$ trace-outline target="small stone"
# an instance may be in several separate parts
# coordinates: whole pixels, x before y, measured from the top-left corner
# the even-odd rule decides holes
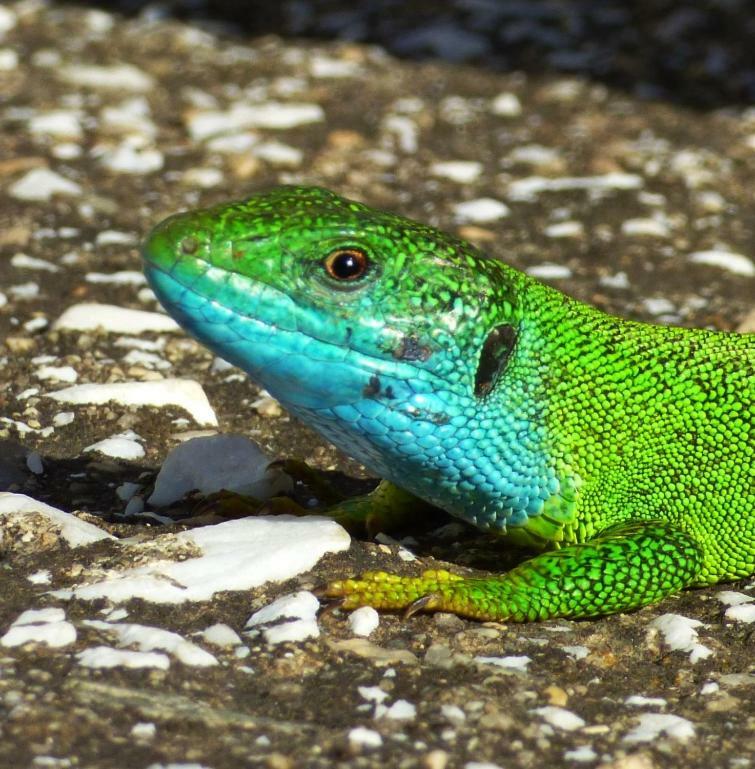
[[[420,765],[425,769],[446,769],[451,756],[444,750],[437,749],[431,751],[423,756],[420,760]]]
[[[278,752],[274,752],[269,755],[266,760],[265,765],[268,769],[293,769],[295,765],[293,759]]]
[[[562,688],[556,685],[549,685],[544,691],[550,705],[561,707],[565,707],[569,698],[567,692]]]

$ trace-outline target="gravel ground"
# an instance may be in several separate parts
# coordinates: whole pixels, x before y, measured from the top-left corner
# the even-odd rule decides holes
[[[649,321],[752,331],[755,224],[755,80],[747,3],[602,3],[598,14],[590,3],[363,3],[283,3],[267,16],[253,4],[239,24],[239,4],[218,3],[211,21],[178,20],[152,7],[128,18],[97,9],[25,0],[0,7],[0,487],[52,505],[123,540],[73,541],[44,514],[0,516],[0,767],[424,767],[555,767],[748,769],[755,753],[753,634],[745,607],[753,602],[753,581],[685,593],[641,612],[594,621],[509,625],[469,622],[445,615],[383,618],[367,640],[339,612],[319,618],[319,636],[278,643],[245,627],[250,614],[278,598],[366,568],[418,571],[401,544],[359,541],[282,581],[176,604],[49,594],[158,560],[192,560],[200,546],[178,535],[185,527],[142,514],[140,503],[167,453],[188,436],[215,431],[251,435],[270,456],[307,461],[342,492],[363,487],[365,474],[194,342],[156,322],[116,321],[112,310],[84,309],[84,318],[103,319],[109,330],[60,321],[70,307],[98,303],[154,313],[158,306],[139,276],[138,242],[153,223],[173,211],[233,198],[283,182],[317,184],[459,233],[510,263],[608,311]],[[433,520],[402,541],[425,565],[503,569],[513,557],[493,541],[459,525]],[[176,405],[67,404],[47,396],[77,384],[157,383],[174,378],[193,380],[218,424]],[[131,638],[117,623],[143,628]],[[26,609],[50,611],[19,621]],[[89,447],[116,435],[100,452]]]

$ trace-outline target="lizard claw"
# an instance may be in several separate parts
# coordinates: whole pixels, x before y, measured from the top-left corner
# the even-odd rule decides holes
[[[319,615],[321,617],[329,616],[339,609],[342,608],[345,602],[345,597],[333,598],[326,600],[326,602],[321,604]],[[312,592],[319,599],[326,598],[324,588],[319,588]]]
[[[425,608],[432,601],[440,598],[439,593],[429,593],[422,596],[414,601],[405,608],[402,614],[402,619],[407,620]]]

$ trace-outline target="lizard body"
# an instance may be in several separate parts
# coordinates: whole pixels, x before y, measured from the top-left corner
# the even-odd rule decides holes
[[[248,200],[173,216],[156,227],[144,247],[147,277],[165,308],[194,336],[243,369],[294,414],[374,472],[404,490],[475,525],[544,552],[502,576],[464,579],[439,570],[412,579],[378,572],[329,585],[328,595],[343,596],[347,606],[438,608],[480,618],[525,620],[553,616],[593,616],[639,607],[685,587],[736,579],[755,572],[755,474],[752,429],[755,398],[755,339],[748,335],[650,325],[613,317],[573,299],[435,229],[343,198],[320,188],[284,187]]]

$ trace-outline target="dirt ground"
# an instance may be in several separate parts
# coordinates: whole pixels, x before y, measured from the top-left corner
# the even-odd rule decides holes
[[[79,382],[151,381],[168,375],[200,381],[218,417],[220,431],[251,435],[271,456],[300,459],[333,476],[342,490],[359,489],[366,472],[267,400],[248,379],[213,363],[211,353],[179,334],[144,333],[159,355],[130,358],[117,333],[56,330],[54,323],[70,305],[92,301],[154,312],[158,306],[139,279],[138,243],[152,225],[171,212],[234,198],[281,183],[316,184],[461,234],[496,256],[608,311],[641,320],[732,330],[752,322],[755,227],[755,67],[751,60],[752,19],[744,3],[602,3],[596,15],[590,3],[363,3],[283,3],[273,12],[261,5],[195,4],[180,14],[125,4],[126,11],[24,0],[0,6],[0,476],[3,487],[80,515],[115,534],[166,547],[181,525],[152,525],[125,512],[118,488],[127,481],[148,486],[181,431],[200,429],[177,407],[74,406],[70,424],[55,423],[63,407],[45,394],[66,385],[39,374],[43,366],[72,367]],[[28,608],[63,607],[78,639],[62,647],[34,644],[0,647],[0,767],[204,767],[208,769],[322,767],[522,768],[553,767],[749,769],[755,754],[753,626],[726,618],[722,589],[753,595],[753,580],[683,594],[636,613],[593,621],[523,624],[474,623],[446,615],[384,616],[369,640],[354,638],[342,612],[320,618],[320,637],[272,646],[241,632],[250,613],[281,595],[370,568],[415,572],[396,544],[358,541],[292,580],[176,606],[128,600],[128,621],[172,631],[213,651],[220,664],[202,668],[174,660],[168,669],[86,668],[76,653],[103,641],[89,621],[112,609],[104,600],[63,602],[48,592],[75,584],[83,571],[109,570],[122,552],[111,540],[73,549],[54,534],[6,527],[0,540],[0,636]],[[431,520],[411,531],[410,547],[423,565],[502,570],[516,558],[491,539],[464,527]],[[694,661],[690,650],[672,650],[650,622],[668,612],[699,621],[699,641],[712,653]],[[146,455],[130,462],[85,451],[93,443],[130,429],[140,436]],[[482,197],[504,202],[509,215],[493,221],[461,222],[454,206]],[[199,634],[219,622],[244,636],[238,645],[213,648]],[[21,182],[40,169],[57,175],[28,189]],[[538,179],[593,179],[552,189]],[[529,658],[504,667],[477,658]],[[46,570],[48,583],[28,579]]]

